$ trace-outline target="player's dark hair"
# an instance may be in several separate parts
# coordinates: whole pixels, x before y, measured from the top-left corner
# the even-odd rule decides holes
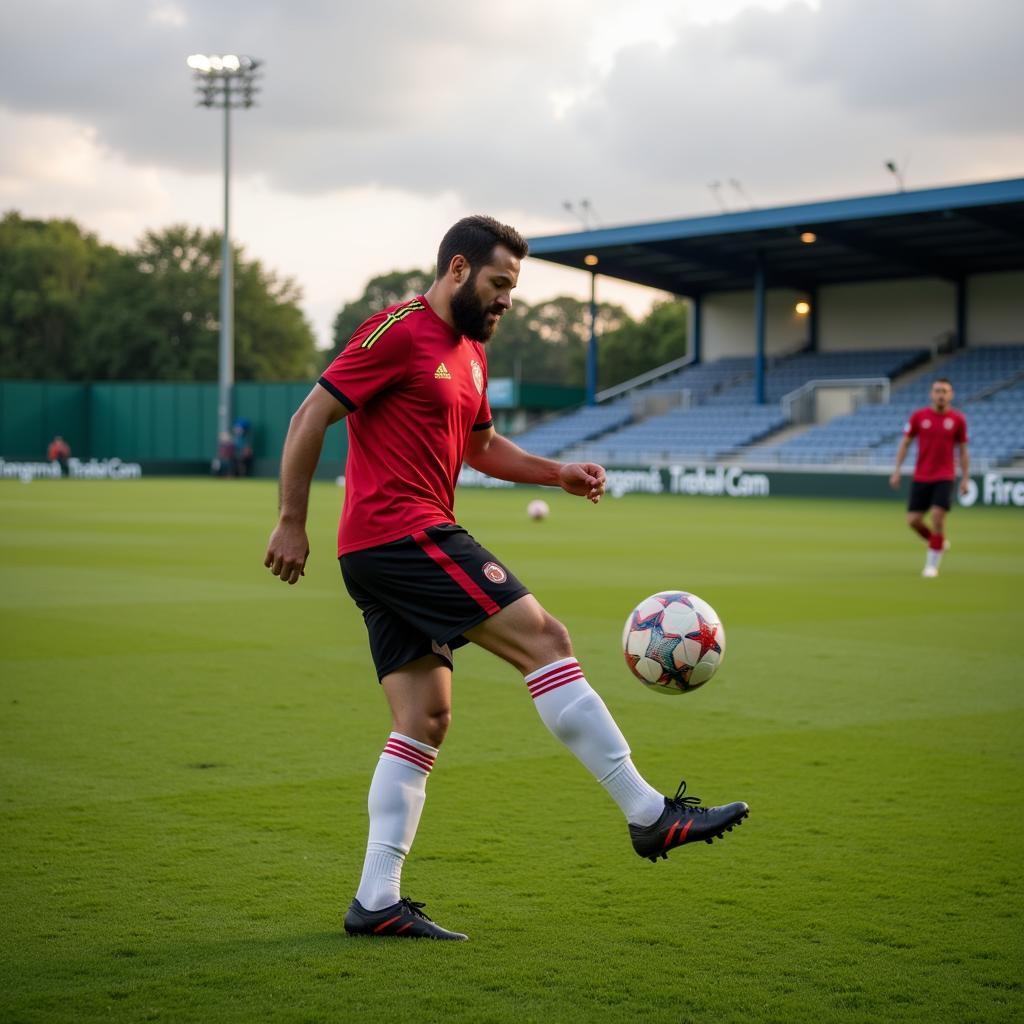
[[[473,215],[460,220],[447,231],[439,246],[436,275],[439,280],[446,274],[452,259],[456,255],[462,255],[468,262],[473,270],[488,263],[496,246],[502,245],[520,260],[528,254],[528,243],[517,230],[486,215]]]
[[[950,379],[945,377],[938,377],[933,380],[933,384],[936,383],[943,383],[949,385],[952,389],[952,383]]]

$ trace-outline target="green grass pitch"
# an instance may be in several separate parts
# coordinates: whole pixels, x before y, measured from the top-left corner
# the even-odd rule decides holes
[[[636,857],[615,804],[542,726],[515,672],[475,649],[458,654],[454,724],[440,756],[403,888],[443,924],[470,933],[469,944],[347,940],[340,923],[362,866],[367,783],[389,727],[357,612],[344,594],[332,548],[340,490],[316,484],[311,509],[312,560],[305,580],[289,589],[261,567],[277,499],[270,481],[153,481],[0,483],[0,767],[0,1020],[222,1022],[871,1022],[1008,1021],[1022,1019],[1024,776],[1022,769],[1024,518],[1019,510],[955,510],[941,578],[921,580],[924,546],[904,527],[901,503],[629,497],[597,506],[554,493],[547,522],[526,519],[530,491],[461,493],[460,520],[515,571],[571,630],[581,662],[630,740],[639,770],[668,792],[684,777],[705,802],[748,800],[752,817],[722,843],[679,850],[655,866]],[[663,588],[692,589],[717,607],[729,632],[725,667],[705,689],[674,699],[648,693],[628,675],[619,650],[621,624],[633,603]]]

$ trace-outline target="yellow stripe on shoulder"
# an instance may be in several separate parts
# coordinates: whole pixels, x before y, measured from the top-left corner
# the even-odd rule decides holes
[[[412,313],[426,308],[422,302],[417,299],[387,314],[384,320],[367,337],[359,346],[364,349],[370,349],[390,327],[399,322]]]

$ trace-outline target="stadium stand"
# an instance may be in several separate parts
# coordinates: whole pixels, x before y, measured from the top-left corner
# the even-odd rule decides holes
[[[569,451],[566,458],[616,463],[641,462],[665,459],[694,459],[705,460],[721,458],[785,426],[786,421],[778,405],[757,406],[752,404],[716,408],[712,406],[675,409],[630,426]]]
[[[709,461],[744,454],[752,463],[796,466],[835,464],[878,466],[891,464],[896,443],[911,410],[928,403],[930,385],[935,376],[950,376],[956,391],[956,403],[969,418],[973,462],[979,470],[1024,456],[1024,344],[967,349],[938,359],[900,386],[897,378],[929,361],[927,349],[895,349],[826,353],[802,353],[771,363],[766,374],[767,404],[759,406],[752,402],[753,359],[745,356],[690,366],[600,406],[584,408],[520,435],[516,443],[539,454],[623,464],[671,459]],[[894,381],[888,404],[870,405],[817,426],[774,446],[770,436],[789,425],[780,400],[810,380],[886,377]],[[676,391],[687,398],[681,406],[643,418],[641,398]]]
[[[753,357],[731,357],[687,367],[614,400],[606,405],[583,409],[520,435],[516,442],[528,450],[545,455],[563,454],[567,458],[615,462],[661,459],[716,459],[726,457],[787,426],[786,416],[778,403],[781,398],[810,380],[855,377],[889,377],[919,363],[928,354],[920,349],[832,353],[804,353],[773,361],[765,378],[769,404],[759,406],[752,401]],[[645,418],[637,417],[638,402],[675,391],[687,400],[679,407]]]
[[[968,418],[972,461],[980,469],[1014,460],[1024,448],[1024,353],[1024,344],[967,349],[935,362],[931,371],[893,388],[888,404],[867,406],[816,427],[775,447],[763,447],[750,455],[759,463],[798,465],[847,463],[874,466],[890,465],[901,433],[911,410],[928,404],[931,381],[938,375],[951,378],[956,394],[955,403]]]
[[[765,380],[766,402],[780,402],[783,397],[809,381],[847,378],[894,377],[927,360],[929,351],[922,349],[888,349],[884,350],[850,351],[822,353],[801,353],[775,363],[768,368]],[[741,383],[721,391],[707,399],[710,404],[721,405],[745,404],[751,401],[750,388]]]
[[[569,413],[544,422],[516,436],[515,440],[518,445],[533,454],[550,457],[565,449],[628,423],[633,416],[630,404],[626,400],[606,405],[584,406]]]
[[[636,399],[671,392],[688,392],[690,404],[697,404],[722,387],[753,378],[753,361],[751,357],[721,359],[712,363],[689,366],[601,405],[582,408],[539,424],[516,436],[516,443],[532,453],[548,457],[628,424],[636,418],[634,407]]]

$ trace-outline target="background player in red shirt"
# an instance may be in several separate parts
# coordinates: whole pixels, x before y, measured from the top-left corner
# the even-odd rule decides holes
[[[631,760],[629,745],[575,659],[567,629],[549,614],[500,560],[480,545],[454,520],[454,488],[462,463],[501,479],[563,488],[596,504],[605,490],[604,468],[590,463],[562,463],[528,454],[494,431],[487,401],[485,347],[510,303],[528,245],[518,232],[487,217],[469,217],[452,226],[440,244],[436,279],[425,295],[380,312],[362,325],[292,418],[282,457],[279,521],[270,538],[264,564],[283,581],[293,585],[303,575],[309,552],[306,523],[309,488],[328,426],[347,416],[350,443],[338,549],[344,583],[364,616],[377,675],[391,711],[393,726],[377,765],[369,791],[369,834],[361,881],[344,923],[349,934],[466,939],[437,925],[415,903],[400,897],[400,872],[413,841],[425,799],[427,780],[451,720],[452,649],[473,641],[519,670],[542,721],[585,765],[624,812],[635,852],[653,860],[681,844],[720,836],[748,814],[745,803],[703,809],[694,797],[664,797],[641,777]]]
[[[953,390],[951,382],[945,378],[938,378],[933,382],[931,390],[931,405],[913,412],[907,424],[896,455],[895,468],[890,478],[891,487],[898,488],[900,481],[900,468],[913,438],[917,437],[918,449],[908,505],[907,523],[929,544],[922,576],[932,578],[937,576],[943,552],[948,546],[945,536],[945,518],[952,504],[955,476],[954,447],[959,446],[961,475],[959,493],[965,494],[969,486],[969,466],[967,424],[963,414],[952,408]],[[930,515],[930,526],[924,522],[926,514]]]

